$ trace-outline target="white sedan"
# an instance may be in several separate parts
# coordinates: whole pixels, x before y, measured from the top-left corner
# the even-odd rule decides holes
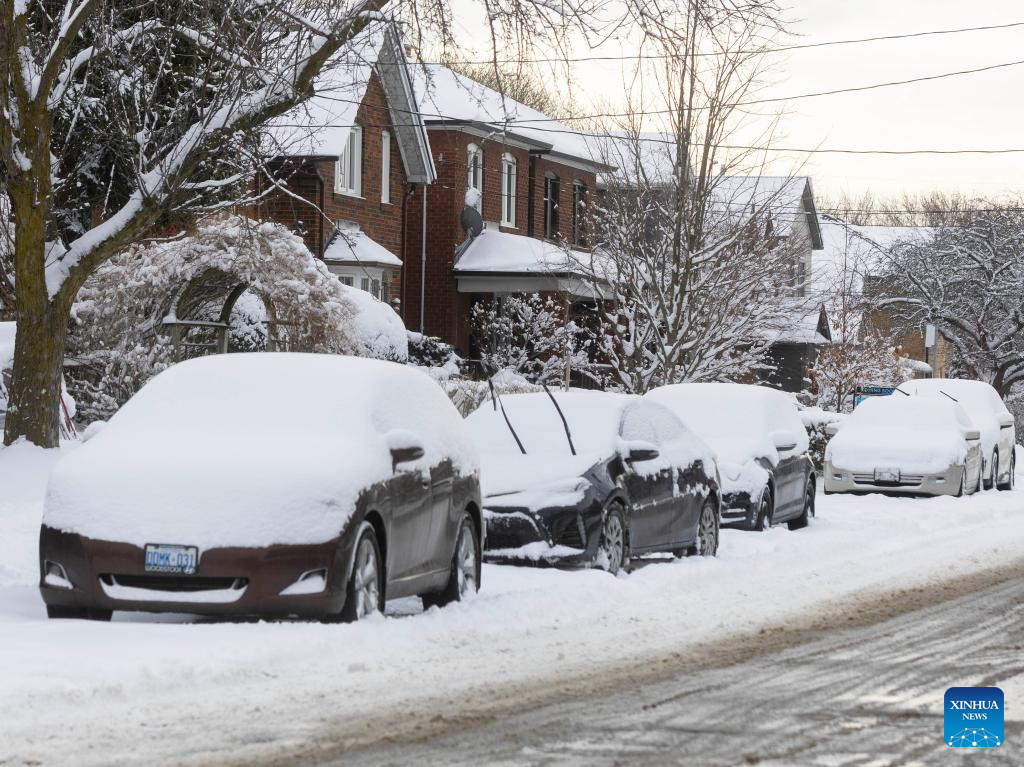
[[[980,432],[983,461],[983,480],[986,490],[996,486],[1001,490],[1012,490],[1015,470],[1015,420],[994,388],[984,381],[949,379],[922,379],[904,382],[899,388],[910,395],[949,399],[961,405]]]
[[[867,399],[843,423],[825,449],[825,493],[878,491],[925,495],[961,495],[978,491],[982,485],[982,457],[980,434],[962,408],[951,400],[909,396],[896,393],[889,396]]]

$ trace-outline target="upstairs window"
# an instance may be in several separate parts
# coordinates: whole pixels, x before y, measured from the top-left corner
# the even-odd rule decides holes
[[[470,144],[467,149],[467,189],[475,189],[478,193],[476,207],[478,211],[482,211],[482,192],[483,152],[476,144]]]
[[[586,246],[586,238],[587,192],[586,186],[580,181],[573,182],[572,217],[572,242],[577,245]]]
[[[502,195],[501,224],[510,227],[515,227],[516,185],[516,160],[512,155],[505,153],[502,158]]]
[[[381,136],[381,204],[388,204],[391,202],[390,193],[391,151],[391,137],[389,131],[382,131]]]
[[[356,125],[350,129],[346,145],[337,163],[336,170],[335,193],[357,196],[361,196],[362,144],[362,129]]]
[[[558,176],[549,171],[545,174],[544,185],[544,238],[551,240],[556,239],[559,231],[559,206],[560,184]]]

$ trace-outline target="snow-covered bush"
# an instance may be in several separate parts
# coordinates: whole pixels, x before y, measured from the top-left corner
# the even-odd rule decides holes
[[[452,377],[438,381],[456,408],[464,417],[475,411],[491,395],[490,383],[494,384],[494,392],[497,396],[542,391],[542,386],[528,382],[522,375],[506,370],[493,375],[489,382],[458,377]]]
[[[132,247],[105,264],[85,284],[72,311],[74,322],[70,340],[71,356],[82,365],[74,383],[86,421],[109,416],[151,377],[171,364],[175,354],[165,320],[216,320],[234,286],[249,286],[232,314],[230,347],[240,350],[265,347],[268,327],[280,345],[288,350],[372,357],[404,361],[408,353],[404,326],[393,310],[364,292],[342,285],[293,233],[278,225],[253,221],[237,215],[207,219],[188,237]],[[192,316],[177,316],[186,309]]]
[[[511,371],[536,384],[564,378],[567,363],[571,371],[586,372],[594,367],[590,358],[596,334],[568,317],[568,306],[559,299],[534,293],[525,295],[509,295],[498,299],[477,302],[472,308],[470,318],[483,372],[490,376],[499,371]]]
[[[809,440],[808,454],[817,470],[822,472],[824,465],[824,456],[825,448],[830,438],[826,433],[827,424],[841,422],[846,416],[841,413],[831,412],[818,407],[805,407],[800,410],[801,420],[807,432]]]

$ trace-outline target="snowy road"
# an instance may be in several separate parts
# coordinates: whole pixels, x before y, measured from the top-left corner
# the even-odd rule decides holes
[[[964,764],[981,759],[988,765],[1021,765],[1024,755],[1024,579],[1016,579],[863,629],[830,631],[823,638],[730,667],[695,672],[605,696],[534,709],[424,743],[376,749],[320,763],[326,766],[439,764],[470,767],[477,765],[642,765],[697,764],[710,767],[752,764],[861,766],[887,764]],[[1001,686],[1007,698],[1006,744],[981,755],[954,751],[943,743],[943,692],[950,686]]]
[[[410,604],[396,604],[393,617],[352,625],[193,622],[189,617],[116,616],[113,624],[47,621],[37,590],[36,540],[45,478],[54,457],[22,446],[0,452],[0,765],[238,764],[327,762],[356,747],[484,723],[497,716],[584,696],[593,698],[648,681],[674,679],[687,668],[734,663],[781,645],[791,631],[853,626],[884,604],[899,610],[954,594],[966,583],[979,584],[1024,571],[1024,492],[986,493],[967,499],[819,498],[819,518],[805,531],[775,529],[763,534],[724,532],[719,558],[681,560],[652,565],[615,579],[603,573],[486,567],[481,594],[472,602],[422,614]],[[993,658],[993,672],[1006,669]]]

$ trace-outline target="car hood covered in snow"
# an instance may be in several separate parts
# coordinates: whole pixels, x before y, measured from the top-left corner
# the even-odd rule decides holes
[[[825,458],[835,467],[849,471],[870,472],[877,468],[896,469],[913,474],[937,473],[964,462],[968,448],[952,402],[927,398],[897,398],[893,396],[870,399],[858,406],[826,448]]]
[[[477,457],[459,416],[438,386],[423,374],[393,363],[328,355],[238,354],[192,360],[170,368],[145,386],[98,434],[57,464],[49,484],[44,514],[45,525],[94,538],[135,544],[158,543],[196,545],[204,549],[223,546],[257,547],[275,544],[321,543],[340,535],[364,489],[393,476],[390,448],[415,438],[426,454],[408,470],[425,470],[447,459],[461,475],[477,472]]]

